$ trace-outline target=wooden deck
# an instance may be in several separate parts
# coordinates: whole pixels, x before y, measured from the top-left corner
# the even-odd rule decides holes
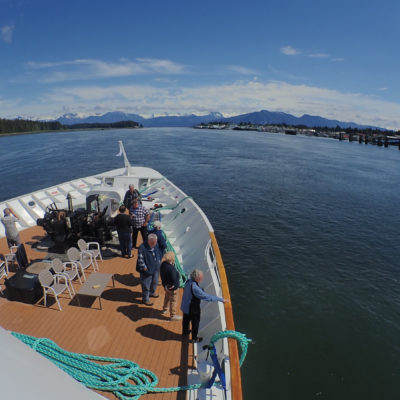
[[[76,299],[71,300],[66,292],[60,299],[62,311],[60,311],[50,295],[50,307],[44,308],[43,299],[33,306],[17,302],[12,302],[0,296],[0,325],[6,329],[38,337],[47,337],[69,351],[129,359],[154,372],[159,378],[159,387],[168,387],[186,384],[187,369],[193,365],[193,350],[191,345],[181,337],[181,321],[172,322],[160,314],[163,298],[163,288],[158,288],[159,298],[154,299],[154,305],[150,307],[141,304],[141,290],[137,273],[135,269],[137,253],[132,259],[115,257],[99,263],[101,273],[114,273],[115,281],[115,288],[110,284],[102,295],[102,311],[98,305],[98,299],[91,301],[81,301],[81,306],[77,305]],[[20,233],[22,242],[25,244],[29,260],[47,258],[47,253],[34,251],[31,246],[46,235],[42,227],[32,227]],[[185,399],[186,392],[146,395],[142,399]],[[4,237],[0,242],[0,253],[9,253]],[[110,399],[116,398],[110,393],[98,392]],[[74,283],[75,292],[79,289],[80,284],[78,279]],[[3,278],[0,282],[4,291]]]

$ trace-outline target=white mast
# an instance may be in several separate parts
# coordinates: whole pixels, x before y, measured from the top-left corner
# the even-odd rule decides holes
[[[129,161],[126,155],[126,153],[124,147],[124,146],[121,140],[119,141],[118,142],[120,147],[120,151],[118,155],[119,156],[123,155],[125,168],[125,173],[126,175],[130,175],[131,166]]]

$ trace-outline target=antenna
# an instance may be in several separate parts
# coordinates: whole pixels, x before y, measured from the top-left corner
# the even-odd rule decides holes
[[[116,155],[119,156],[123,155],[125,168],[126,168],[126,173],[128,176],[131,168],[131,167],[130,163],[126,155],[126,153],[122,141],[118,141],[120,147],[120,151],[119,154]]]

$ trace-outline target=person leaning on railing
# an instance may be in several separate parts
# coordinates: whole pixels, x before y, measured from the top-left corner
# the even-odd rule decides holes
[[[189,327],[189,323],[191,323],[192,333],[192,342],[197,343],[202,341],[202,338],[197,336],[198,332],[201,313],[200,304],[201,300],[208,301],[218,301],[226,303],[230,300],[208,294],[201,289],[199,285],[203,280],[203,272],[195,269],[191,272],[190,278],[186,283],[184,289],[181,306],[181,309],[183,313],[182,328],[182,335],[189,335],[190,332]]]

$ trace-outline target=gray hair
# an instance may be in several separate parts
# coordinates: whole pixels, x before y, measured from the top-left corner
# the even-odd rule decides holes
[[[154,227],[156,228],[160,228],[162,227],[162,223],[158,220],[156,220],[153,224]]]
[[[203,272],[201,270],[195,269],[191,272],[190,277],[191,279],[197,281],[198,278],[203,275]]]
[[[157,241],[158,239],[156,234],[152,233],[148,235],[148,241],[152,239],[156,240]]]
[[[129,188],[133,187],[134,189],[134,184],[129,184]]]

